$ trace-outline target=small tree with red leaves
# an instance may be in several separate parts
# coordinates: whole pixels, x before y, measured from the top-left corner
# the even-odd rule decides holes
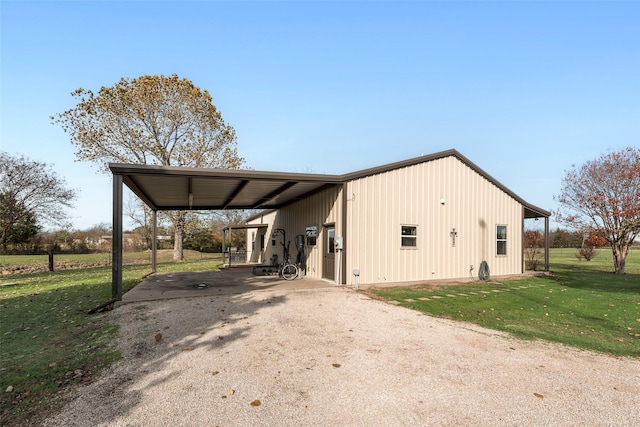
[[[599,248],[608,245],[606,239],[600,235],[596,233],[588,233],[583,237],[583,241],[581,246],[576,253],[576,257],[580,260],[585,259],[586,261],[590,261],[599,254]]]
[[[595,248],[599,248],[607,245],[608,243],[606,239],[601,235],[597,233],[592,232],[587,235],[587,236],[585,240],[585,243]]]
[[[598,158],[568,172],[563,179],[561,193],[558,199],[562,209],[556,213],[558,220],[575,229],[591,233],[604,239],[612,248],[615,274],[625,273],[625,263],[629,248],[640,233],[640,148],[630,147],[622,150],[602,155]]]
[[[527,269],[535,271],[542,259],[544,252],[544,236],[540,231],[532,230],[527,230],[524,235],[525,257]]]

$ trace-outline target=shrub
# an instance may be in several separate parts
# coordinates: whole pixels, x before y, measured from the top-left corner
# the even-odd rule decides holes
[[[594,257],[598,255],[598,251],[593,245],[586,243],[585,242],[577,251],[576,256],[580,261],[583,259],[587,261],[591,261]]]

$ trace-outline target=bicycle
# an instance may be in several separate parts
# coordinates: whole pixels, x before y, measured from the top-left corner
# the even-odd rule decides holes
[[[300,269],[297,264],[292,263],[290,258],[289,247],[291,242],[289,241],[287,244],[281,243],[284,249],[284,260],[279,270],[279,275],[286,280],[290,281],[296,279],[300,274]]]

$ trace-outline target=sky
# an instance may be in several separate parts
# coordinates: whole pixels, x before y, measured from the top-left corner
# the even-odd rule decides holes
[[[287,1],[18,1],[0,1],[0,150],[50,164],[67,186],[80,192],[69,219],[77,230],[112,221],[112,177],[98,171],[98,164],[76,161],[69,137],[49,117],[76,106],[71,92],[78,88],[94,90],[146,74],[175,74],[210,92],[225,121],[236,129],[239,154],[253,170],[332,174],[341,174],[454,148],[530,204],[554,211],[563,176],[569,170],[606,153],[640,145],[640,1]]]

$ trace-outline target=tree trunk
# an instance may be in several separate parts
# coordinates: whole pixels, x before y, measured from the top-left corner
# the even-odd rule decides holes
[[[172,220],[174,229],[174,246],[173,261],[184,261],[183,246],[183,242],[184,232],[186,221],[186,211],[179,211],[170,216]]]
[[[174,228],[175,232],[174,233],[174,242],[173,261],[184,261],[183,246],[183,233],[182,226],[178,226],[177,223]]]
[[[173,261],[184,261],[183,248],[183,243],[184,233],[186,225],[187,213],[186,211],[173,211],[164,213],[170,220],[172,224],[174,231],[174,248]]]
[[[616,242],[612,244],[612,248],[614,261],[614,268],[616,274],[625,274],[626,257],[628,253],[629,245],[622,242]]]

